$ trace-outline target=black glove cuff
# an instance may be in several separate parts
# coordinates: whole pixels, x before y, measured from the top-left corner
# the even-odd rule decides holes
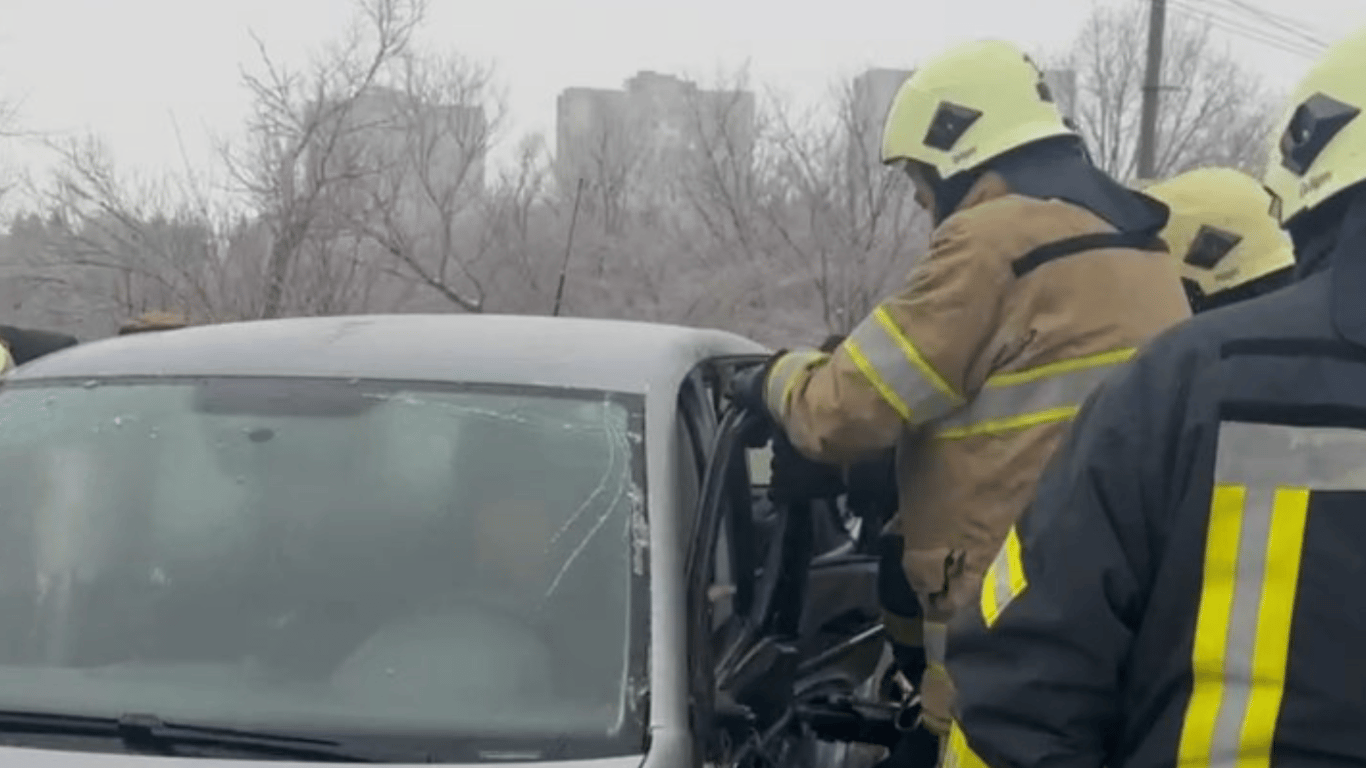
[[[768,381],[777,363],[781,358],[790,352],[786,349],[780,349],[769,356],[763,365],[760,374],[758,378],[760,390],[760,395],[762,396],[767,387]]]

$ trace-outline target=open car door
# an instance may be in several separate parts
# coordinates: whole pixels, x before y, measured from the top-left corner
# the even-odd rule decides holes
[[[704,471],[687,554],[689,648],[694,722],[708,762],[730,766],[774,765],[862,767],[878,761],[896,738],[897,705],[878,703],[891,658],[883,642],[877,591],[878,556],[856,546],[861,537],[835,499],[776,505],[767,494],[766,468],[770,426],[766,416],[737,409],[722,395],[736,369],[763,363],[762,357],[716,358],[702,368],[717,424],[703,458]]]

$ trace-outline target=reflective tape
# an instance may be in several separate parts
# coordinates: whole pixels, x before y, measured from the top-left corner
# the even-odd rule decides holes
[[[947,640],[947,624],[943,623],[923,621],[923,641],[927,662],[931,665],[943,666],[945,661]]]
[[[781,416],[787,404],[792,391],[803,373],[812,367],[827,360],[830,356],[825,353],[813,351],[800,351],[788,353],[779,358],[769,372],[765,385],[765,401],[770,411],[776,416]]]
[[[987,764],[971,749],[956,718],[951,724],[946,746],[941,751],[941,765],[945,768],[988,768]]]
[[[912,342],[897,325],[885,306],[879,306],[843,341],[842,348],[871,385],[894,410],[908,423],[919,424],[937,419],[962,406],[965,401],[924,358]]]
[[[1216,482],[1254,487],[1294,487],[1325,491],[1338,490],[1366,490],[1366,431],[1348,428],[1330,427],[1312,428],[1233,422],[1220,425],[1215,472]]]
[[[1192,652],[1193,691],[1184,718],[1178,750],[1179,764],[1210,766],[1270,766],[1272,742],[1283,695],[1303,543],[1311,491],[1366,491],[1366,431],[1341,428],[1310,428],[1224,422],[1219,429],[1214,488],[1207,531],[1201,594]]]
[[[1011,526],[997,556],[986,572],[979,598],[982,619],[987,628],[992,627],[1009,604],[1025,590],[1028,584],[1022,561],[1022,549],[1016,527]]]
[[[0,344],[0,375],[5,374],[14,367],[13,359],[8,350],[3,344]]]
[[[1069,420],[1074,417],[1084,400],[1110,375],[1133,356],[1135,349],[1126,348],[1089,356],[1064,360],[1021,371],[1000,374],[990,377],[967,408],[943,420],[936,436],[945,439],[957,439],[980,435],[996,434],[1043,424]]]

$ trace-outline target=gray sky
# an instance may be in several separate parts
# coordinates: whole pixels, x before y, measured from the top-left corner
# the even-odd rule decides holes
[[[433,0],[422,42],[496,62],[519,131],[542,129],[553,142],[554,99],[559,89],[574,85],[616,87],[639,68],[696,75],[702,79],[747,62],[758,82],[809,98],[824,91],[834,79],[871,65],[906,66],[956,41],[985,37],[1007,37],[1042,53],[1065,48],[1092,5],[1092,0],[842,0],[806,5],[782,0]],[[244,119],[246,101],[238,67],[256,62],[249,30],[255,30],[279,59],[294,64],[345,27],[352,6],[345,0],[0,0],[0,96],[20,99],[25,128],[49,131],[94,132],[106,138],[123,167],[152,173],[181,167],[176,124],[191,162],[199,167],[213,162],[210,133],[233,134]],[[1218,37],[1281,88],[1294,83],[1310,60],[1249,38],[1247,32],[1268,29],[1246,6],[1281,13],[1327,40],[1366,20],[1366,0],[1170,0],[1172,14],[1208,12],[1225,21]],[[0,164],[42,169],[43,152],[9,143],[0,146]]]

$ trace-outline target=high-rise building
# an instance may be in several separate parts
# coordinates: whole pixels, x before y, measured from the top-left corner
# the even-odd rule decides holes
[[[745,164],[752,162],[754,138],[755,100],[753,93],[741,90],[706,90],[682,78],[643,70],[624,82],[623,90],[572,88],[562,91],[557,100],[556,176],[563,189],[573,189],[580,178],[629,201],[660,202],[674,193],[677,181],[687,176],[700,156],[724,154],[726,162]]]
[[[326,172],[335,177],[349,172],[378,175],[400,199],[395,202],[415,204],[414,196],[421,194],[422,177],[441,184],[442,190],[473,198],[484,191],[489,128],[483,106],[424,102],[397,89],[376,86],[359,94],[343,114],[342,122],[319,131],[311,152],[326,153],[327,163],[309,163],[315,172]]]
[[[848,113],[845,117],[850,156],[848,160],[851,168],[862,166],[874,168],[880,165],[881,136],[886,117],[896,93],[904,81],[912,74],[912,70],[900,69],[877,68],[867,70],[853,79],[849,94]]]

